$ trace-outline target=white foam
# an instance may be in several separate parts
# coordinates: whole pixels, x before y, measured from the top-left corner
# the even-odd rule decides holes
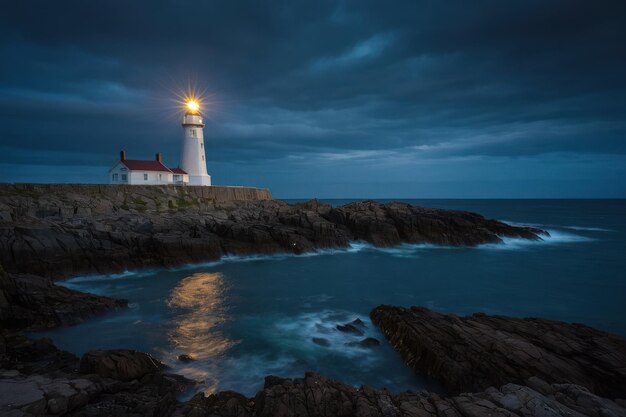
[[[304,313],[294,317],[287,317],[277,320],[274,326],[277,337],[276,340],[280,340],[282,344],[300,353],[298,357],[304,354],[315,355],[331,353],[335,355],[349,357],[361,356],[369,349],[356,345],[348,345],[351,343],[358,342],[368,337],[380,338],[369,318],[352,312],[332,310],[324,310],[314,312]],[[358,318],[366,325],[359,329],[363,331],[363,335],[356,335],[340,331],[335,326],[348,323]],[[360,362],[361,366],[371,365],[377,358],[375,354],[370,354]],[[322,339],[328,344],[326,346],[315,343],[313,338]]]
[[[533,240],[522,238],[501,236],[502,243],[494,243],[482,244],[477,246],[478,249],[497,250],[516,250],[546,245],[553,245],[577,243],[588,242],[594,241],[595,239],[584,236],[569,233],[554,229],[545,229],[550,235],[540,235],[540,240]]]
[[[129,270],[120,273],[106,274],[99,274],[80,276],[75,277],[59,282],[61,284],[69,287],[74,284],[80,284],[105,280],[122,280],[130,278],[139,278],[154,275],[163,270],[161,269],[144,269],[146,270],[127,271]]]
[[[616,232],[614,231],[616,230],[597,227],[593,227],[573,226],[561,226],[561,227],[573,230],[583,231],[602,232]]]
[[[506,220],[500,220],[500,221],[509,225],[521,227],[532,227],[544,229],[567,229],[579,231],[604,232],[615,232],[615,230],[598,227],[579,226],[573,225],[544,224],[532,223],[523,223]]]

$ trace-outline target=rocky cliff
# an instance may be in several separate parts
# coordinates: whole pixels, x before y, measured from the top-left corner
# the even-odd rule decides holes
[[[505,236],[539,239],[544,232],[533,228],[511,226],[473,213],[422,208],[402,203],[379,204],[374,201],[354,203],[335,208],[314,200],[303,204],[288,204],[277,200],[259,199],[222,200],[200,187],[69,186],[1,185],[0,190],[0,262],[8,272],[38,274],[58,278],[80,273],[117,271],[148,266],[165,266],[218,259],[225,254],[241,254],[283,252],[301,253],[321,248],[346,247],[351,240],[363,240],[379,246],[397,245],[403,242],[448,245],[472,245],[497,242]],[[252,193],[252,197],[269,195]]]

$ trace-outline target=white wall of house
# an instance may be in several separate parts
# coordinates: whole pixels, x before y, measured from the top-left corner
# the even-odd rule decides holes
[[[171,184],[173,180],[173,176],[171,172],[155,171],[130,171],[129,180],[130,180],[129,184],[136,185],[156,185]]]
[[[129,184],[129,172],[127,168],[120,162],[119,162],[109,170],[109,184]]]

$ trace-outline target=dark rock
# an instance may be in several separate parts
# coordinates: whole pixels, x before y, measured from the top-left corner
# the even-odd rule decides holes
[[[499,389],[491,388],[481,392],[448,398],[443,398],[436,394],[425,392],[407,392],[395,395],[385,390],[378,390],[367,387],[357,388],[337,382],[313,373],[307,373],[304,379],[284,379],[275,377],[267,378],[264,389],[257,394],[253,403],[239,397],[235,397],[229,393],[221,393],[199,401],[213,405],[205,415],[226,416],[298,416],[302,417],[325,416],[390,416],[423,417],[456,416],[574,416],[626,415],[626,410],[614,402],[597,396],[578,386],[570,384],[547,385],[550,389],[550,393],[538,391],[522,385],[506,384]]]
[[[315,337],[313,338],[312,339],[313,343],[317,344],[317,345],[325,347],[329,347],[330,346],[330,342],[327,339],[323,338]]]
[[[397,245],[403,242],[451,245],[473,245],[500,241],[500,236],[521,237],[538,240],[542,230],[510,226],[472,213],[421,208],[402,203],[358,202],[334,208],[317,200],[292,205],[276,200],[254,201],[226,201],[212,198],[213,186],[205,195],[195,187],[175,187],[93,186],[0,184],[0,244],[0,261],[8,272],[34,274],[59,278],[79,273],[112,272],[149,266],[166,266],[219,259],[224,253],[241,254],[282,252],[302,253],[320,248],[346,247],[351,240],[362,239],[379,246]]]
[[[360,336],[364,335],[363,331],[353,325],[349,323],[346,324],[342,325],[340,325],[340,324],[336,326],[336,329],[342,332]]]
[[[368,326],[360,319],[358,318],[354,320],[349,324],[355,325],[354,326],[362,328],[366,328]]]
[[[550,384],[535,377],[531,378],[524,384],[505,384],[498,389],[494,388],[447,398],[429,392],[404,392],[396,396],[388,391],[366,387],[356,388],[313,373],[307,373],[304,378],[288,379],[271,376],[266,377],[264,388],[252,399],[231,391],[216,393],[207,397],[200,393],[187,402],[177,402],[176,395],[192,386],[192,382],[179,376],[162,374],[161,365],[148,355],[130,351],[100,351],[88,353],[82,362],[99,370],[94,374],[81,374],[71,369],[59,367],[36,370],[33,363],[21,368],[26,371],[0,369],[0,394],[0,415],[20,415],[24,413],[36,415],[67,414],[74,416],[174,416],[185,417],[212,416],[216,417],[289,416],[358,416],[381,417],[395,416],[418,417],[462,416],[626,416],[623,404],[597,396],[585,388],[572,384]],[[19,334],[3,338],[7,351],[14,352],[23,347],[32,354],[39,352],[45,356],[61,352],[48,342],[39,348],[33,348],[37,343]],[[24,351],[16,360],[26,360],[30,354]]]
[[[0,265],[0,325],[7,329],[34,329],[49,328],[74,324],[103,313],[127,306],[127,301],[78,292],[64,287],[55,285],[49,278],[27,274],[7,274]]]
[[[159,372],[166,366],[148,354],[136,351],[123,349],[117,350],[97,350],[86,353],[80,360],[80,372],[84,374],[89,374],[93,373],[102,377],[111,378],[123,381],[130,381],[135,379],[139,379],[147,375]]]
[[[178,360],[182,362],[186,363],[190,362],[195,361],[195,358],[187,354],[182,354],[178,356]]]
[[[357,342],[355,341],[346,343],[347,346],[355,347],[370,348],[378,346],[380,346],[380,341],[374,338],[370,337],[369,337]]]
[[[453,392],[474,392],[509,383],[524,384],[530,377],[537,377],[551,384],[572,383],[584,387],[595,394],[611,398],[626,398],[626,339],[585,326],[535,318],[524,319],[480,314],[463,317],[436,313],[421,307],[404,308],[389,306],[379,306],[370,313],[372,320],[399,351],[409,366],[419,372],[435,378]]]

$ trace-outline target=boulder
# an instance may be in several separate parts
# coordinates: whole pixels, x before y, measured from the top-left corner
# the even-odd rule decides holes
[[[178,360],[185,363],[191,362],[195,360],[193,357],[187,354],[182,354],[178,356]]]
[[[342,324],[344,325],[338,324],[336,327],[337,330],[344,333],[347,333],[359,336],[361,336],[365,333],[363,331],[352,324],[348,323],[346,324]]]
[[[132,350],[118,349],[116,350],[95,350],[87,353],[80,359],[80,372],[83,374],[96,374],[102,377],[116,379],[122,381],[129,381],[142,378],[147,375],[159,372],[166,366],[150,355],[145,353]]]

